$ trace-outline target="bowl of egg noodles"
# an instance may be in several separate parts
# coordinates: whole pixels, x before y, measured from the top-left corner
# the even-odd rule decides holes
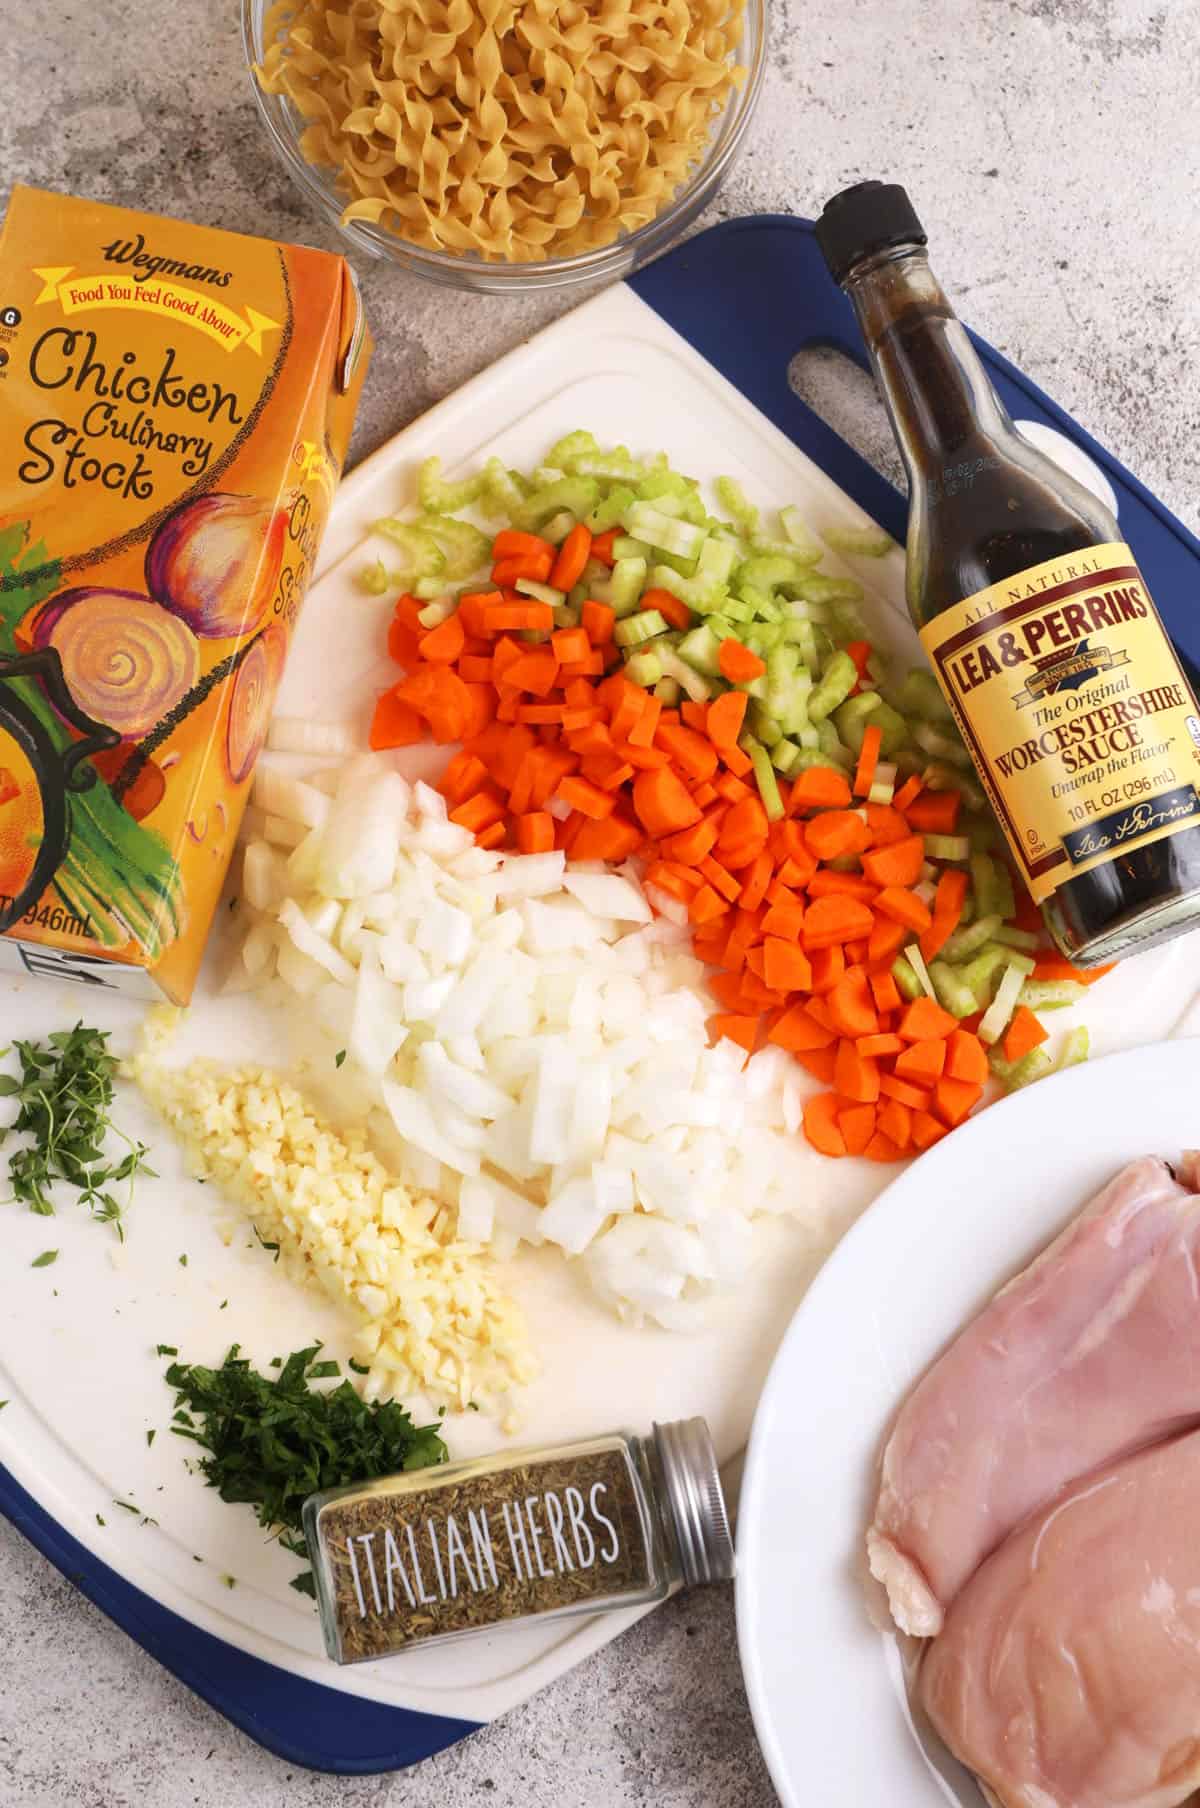
[[[625,275],[671,245],[712,199],[740,148],[761,87],[766,55],[766,0],[313,0],[243,0],[243,36],[257,104],[273,145],[296,182],[353,247],[439,283],[494,293],[520,292]]]

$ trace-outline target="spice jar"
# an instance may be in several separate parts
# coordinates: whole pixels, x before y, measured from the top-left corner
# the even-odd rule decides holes
[[[560,1616],[656,1602],[688,1585],[732,1578],[734,1550],[711,1437],[703,1418],[656,1425],[650,1438],[620,1432],[568,1445],[464,1460],[313,1495],[304,1504],[303,1517],[327,1651],[343,1665],[389,1654],[417,1642],[461,1636],[509,1621]]]

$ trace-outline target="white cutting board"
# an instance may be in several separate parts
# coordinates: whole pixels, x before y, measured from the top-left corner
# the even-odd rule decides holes
[[[140,1184],[123,1245],[72,1206],[50,1220],[0,1207],[0,1400],[0,1462],[82,1544],[168,1608],[260,1658],[346,1692],[397,1706],[480,1721],[495,1717],[625,1628],[637,1612],[521,1629],[340,1671],[324,1659],[315,1612],[287,1586],[296,1565],[263,1542],[250,1510],[226,1506],[183,1466],[191,1447],[166,1433],[171,1406],[155,1344],[176,1345],[183,1360],[217,1363],[234,1340],[261,1365],[319,1335],[335,1357],[347,1354],[346,1321],[319,1296],[296,1289],[244,1227],[227,1248],[217,1227],[236,1218],[211,1189],[187,1180],[166,1129],[124,1088],[117,1121],[150,1144],[159,1179]],[[348,723],[364,740],[375,693],[393,680],[383,641],[392,601],[365,596],[356,574],[389,546],[371,538],[370,522],[412,504],[417,462],[437,451],[451,478],[496,451],[510,466],[531,467],[562,433],[579,426],[638,452],[665,450],[675,465],[704,480],[730,473],[761,506],[797,504],[816,529],[862,518],[837,487],[630,291],[620,285],[580,308],[448,399],[361,465],[341,487],[278,704],[279,712]],[[698,1336],[632,1330],[604,1313],[551,1253],[528,1254],[512,1265],[509,1280],[526,1307],[545,1372],[527,1392],[521,1444],[555,1440],[700,1413],[708,1419],[731,1484],[770,1360],[821,1253],[897,1170],[812,1156],[802,1209],[826,1226],[818,1244],[792,1224],[763,1224],[753,1275]],[[1090,997],[1086,1013],[1097,1053],[1165,1037],[1200,986],[1200,938],[1128,962]],[[292,1031],[250,997],[217,997],[222,950],[216,945],[175,1055],[255,1056],[284,1068],[302,1052]],[[0,1042],[86,1021],[114,1030],[118,1048],[130,1047],[142,1007],[64,983],[0,978]],[[866,610],[878,643],[917,658],[903,606],[903,559],[898,549],[881,561],[827,560],[829,570],[853,571],[871,592]],[[473,1414],[447,1425],[452,1450],[465,1454],[502,1444],[502,1433]],[[404,756],[405,771],[434,772],[445,754],[432,748]],[[320,1097],[345,1082],[323,1070],[308,1077]],[[33,1270],[31,1260],[48,1247],[61,1251],[54,1266]]]

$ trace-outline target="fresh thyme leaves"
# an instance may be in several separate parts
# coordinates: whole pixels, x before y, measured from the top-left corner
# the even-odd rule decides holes
[[[34,1268],[42,1268],[50,1266],[58,1259],[59,1250],[46,1250],[37,1256],[30,1265]]]
[[[152,1428],[146,1430],[146,1441],[148,1447],[152,1446],[156,1436],[156,1430]]]
[[[119,1236],[123,1236],[120,1219],[138,1173],[154,1175],[146,1162],[147,1148],[119,1131],[110,1119],[118,1060],[108,1051],[108,1034],[78,1023],[72,1030],[54,1032],[42,1043],[13,1041],[20,1068],[20,1076],[0,1075],[0,1097],[12,1097],[18,1102],[18,1114],[10,1129],[0,1131],[0,1144],[13,1132],[31,1139],[8,1157],[12,1198],[38,1215],[54,1215],[52,1188],[57,1181],[73,1186],[96,1219],[113,1223]],[[104,1145],[111,1134],[127,1145],[127,1153],[117,1161],[109,1161]],[[128,1181],[127,1199],[120,1200],[113,1189]]]
[[[95,1519],[98,1526],[105,1527],[107,1522],[99,1512],[96,1512]]]
[[[347,1057],[347,1051],[344,1049],[337,1051],[334,1058],[336,1067],[340,1069]]]
[[[189,1438],[208,1453],[199,1463],[200,1471],[224,1501],[253,1505],[260,1525],[270,1530],[294,1556],[307,1558],[301,1518],[302,1503],[313,1492],[446,1461],[447,1450],[435,1426],[418,1427],[397,1402],[365,1402],[348,1379],[330,1390],[309,1385],[339,1372],[336,1362],[318,1360],[321,1346],[316,1344],[289,1355],[275,1375],[257,1373],[234,1344],[219,1369],[172,1362],[164,1379],[176,1390],[174,1435]],[[291,1582],[298,1591],[313,1596],[312,1572],[306,1571]]]
[[[262,1249],[273,1252],[275,1261],[278,1262],[280,1254],[280,1245],[278,1241],[269,1241],[263,1238],[256,1225],[252,1227],[255,1235]]]

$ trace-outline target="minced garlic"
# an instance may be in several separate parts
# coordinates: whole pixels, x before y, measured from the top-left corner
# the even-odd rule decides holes
[[[522,1312],[499,1288],[486,1254],[476,1245],[454,1240],[447,1215],[432,1198],[414,1197],[392,1176],[358,1134],[341,1135],[319,1117],[295,1087],[276,1073],[252,1065],[228,1070],[207,1059],[172,1068],[158,1058],[170,1029],[153,1015],[128,1071],[180,1138],[193,1174],[216,1183],[246,1213],[264,1241],[277,1242],[286,1257],[361,1320],[353,1354],[368,1367],[368,1397],[410,1396],[418,1391],[462,1410],[472,1403],[488,1411],[504,1405],[513,1388],[532,1378],[535,1368]]]

